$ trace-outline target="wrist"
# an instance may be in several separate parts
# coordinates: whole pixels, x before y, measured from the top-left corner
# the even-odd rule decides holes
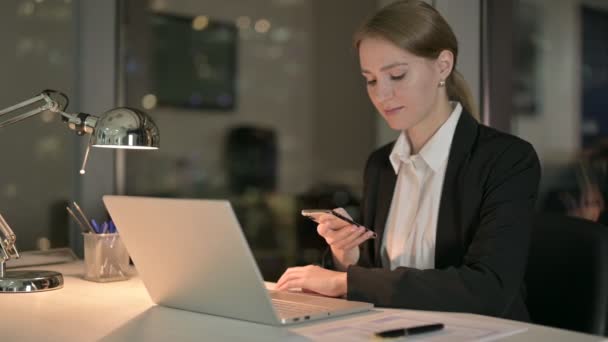
[[[353,249],[346,251],[340,249],[338,250],[331,248],[335,263],[336,261],[339,270],[345,270],[349,266],[357,263],[359,256],[359,251],[358,247],[353,248]]]
[[[335,282],[334,287],[335,285],[335,295],[338,297],[345,297],[347,293],[347,273],[345,272],[336,272]]]

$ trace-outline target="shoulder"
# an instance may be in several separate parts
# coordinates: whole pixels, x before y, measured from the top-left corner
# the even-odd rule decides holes
[[[475,178],[485,189],[503,187],[527,188],[531,191],[536,191],[540,180],[541,171],[540,162],[533,146],[523,139],[487,126],[479,124],[476,142],[471,147],[468,171],[473,173]],[[519,191],[514,188],[507,191]]]
[[[530,143],[523,139],[518,137],[481,124],[479,124],[476,142],[472,147],[471,154],[478,159],[498,162],[506,160],[510,160],[529,159],[539,161],[534,147]]]
[[[389,160],[389,157],[392,151],[395,141],[392,141],[378,148],[371,153],[368,159],[368,163],[373,162],[373,163],[377,163],[384,160]]]
[[[469,115],[463,112],[456,129],[450,152],[450,157],[448,165],[452,164],[452,172],[457,172],[468,179],[473,179],[481,184],[486,184],[492,180],[500,182],[522,172],[531,181],[539,179],[540,175],[540,163],[535,150],[531,144],[523,139],[479,123]]]
[[[390,160],[389,157],[392,151],[395,141],[386,144],[373,151],[369,156],[367,160],[365,169],[368,171],[371,169],[377,169],[390,164]]]

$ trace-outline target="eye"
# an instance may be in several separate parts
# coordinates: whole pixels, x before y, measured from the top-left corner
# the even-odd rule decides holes
[[[376,84],[376,80],[366,80],[366,84],[369,86],[372,86]]]
[[[405,73],[398,75],[392,75],[390,76],[391,80],[395,81],[403,79],[405,77]]]

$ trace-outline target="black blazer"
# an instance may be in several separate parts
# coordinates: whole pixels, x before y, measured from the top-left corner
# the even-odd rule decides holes
[[[539,160],[532,146],[525,141],[480,124],[464,110],[456,127],[447,165],[438,216],[435,257],[435,269],[421,270],[402,266],[392,271],[381,266],[380,247],[397,177],[388,159],[394,142],[384,146],[372,153],[365,168],[362,210],[363,225],[377,232],[379,238],[367,241],[360,246],[360,259],[357,265],[350,266],[347,271],[347,299],[371,302],[378,306],[427,310],[468,312],[527,321],[529,317],[524,303],[525,291],[523,281],[530,238],[531,216],[537,193],[540,176]],[[331,253],[326,253],[323,262],[326,267],[333,268]]]

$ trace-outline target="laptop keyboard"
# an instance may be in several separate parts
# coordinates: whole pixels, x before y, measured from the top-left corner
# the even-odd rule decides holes
[[[281,317],[286,317],[301,316],[322,313],[331,311],[330,308],[322,306],[308,304],[296,302],[287,301],[273,298],[272,301],[273,305]]]

